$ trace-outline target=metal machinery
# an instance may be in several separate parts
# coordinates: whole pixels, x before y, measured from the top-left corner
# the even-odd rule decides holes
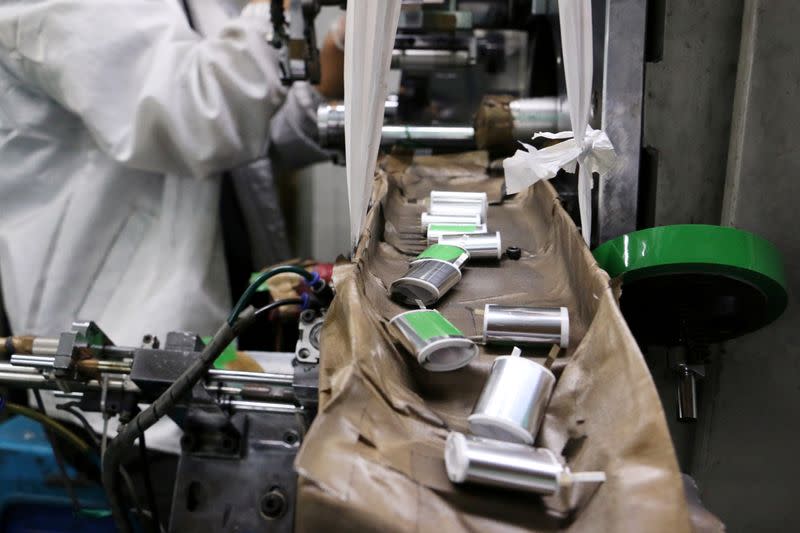
[[[131,446],[144,414],[152,424],[158,417],[169,416],[184,430],[169,519],[161,521],[171,531],[223,530],[228,531],[293,530],[296,478],[292,463],[316,412],[318,390],[319,332],[329,298],[319,304],[300,313],[298,342],[293,351],[255,353],[266,372],[247,372],[210,368],[218,341],[206,345],[194,333],[172,332],[162,341],[146,334],[140,346],[118,347],[93,322],[79,322],[56,338],[13,337],[0,348],[0,386],[30,390],[52,390],[59,399],[109,419],[116,417]],[[391,64],[402,72],[400,91],[387,102],[382,144],[404,143],[418,150],[489,148],[497,154],[513,150],[515,140],[530,138],[536,132],[569,129],[562,72],[555,0],[419,0],[405,2]],[[645,7],[645,0],[595,1],[595,28],[605,28],[596,35],[597,64],[594,120],[607,131],[620,156],[620,165],[596,187],[598,205],[597,240],[603,240],[635,229],[639,162]],[[320,63],[312,24],[322,5],[344,5],[339,0],[291,0],[285,9],[283,0],[271,1],[275,46],[279,51],[284,83],[318,79]],[[343,144],[344,110],[340,103],[321,106],[318,117],[320,140],[332,149]],[[169,397],[168,409],[156,409],[180,382],[187,390]],[[569,179],[559,188],[569,208]],[[105,484],[114,501],[118,479]],[[231,322],[225,333],[233,339],[237,323]],[[115,452],[118,438],[101,447]],[[485,103],[486,94],[505,95]]]
[[[787,285],[781,254],[773,244],[755,235],[735,228],[696,224],[665,226],[637,231],[606,242],[593,252],[598,263],[613,276],[622,278],[623,289],[620,301],[621,309],[633,333],[641,344],[671,347],[669,365],[677,380],[677,416],[680,421],[693,422],[698,418],[697,381],[705,377],[710,345],[726,341],[761,328],[777,319],[787,307]]]
[[[250,355],[271,372],[245,372],[212,368],[167,414],[184,429],[169,521],[169,531],[218,530],[257,530],[292,531],[296,477],[292,465],[306,430],[316,414],[318,386],[319,337],[324,311],[307,309],[300,314],[298,340],[295,352],[254,352]],[[141,405],[155,402],[199,357],[205,345],[195,333],[170,332],[163,343],[148,334],[138,347],[118,347],[92,322],[75,322],[71,330],[55,338],[12,337],[5,341],[5,352],[11,354],[7,362],[0,363],[0,384],[9,387],[54,390],[59,401],[72,403],[82,411],[101,413],[106,422],[116,416],[121,425],[131,424]]]
[[[385,147],[400,144],[418,151],[443,151],[487,149],[497,158],[514,152],[518,140],[529,142],[535,132],[570,130],[561,55],[560,34],[556,0],[421,0],[404,2],[391,67],[401,73],[398,93],[387,100],[382,142]],[[616,167],[593,188],[597,205],[593,245],[637,229],[641,156],[642,102],[645,53],[646,2],[642,0],[593,0],[595,67],[592,125],[607,132],[618,155]],[[344,141],[344,107],[340,101],[321,105],[318,111],[319,134],[322,145],[340,151]],[[577,222],[576,178],[564,174],[553,181],[568,211]]]

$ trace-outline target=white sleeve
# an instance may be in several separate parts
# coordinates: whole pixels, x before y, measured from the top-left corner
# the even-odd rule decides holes
[[[252,160],[266,153],[271,117],[283,103],[287,90],[281,85],[276,54],[265,38],[269,23],[257,18],[238,18],[227,23],[217,38],[203,38],[191,30],[180,9],[163,0],[47,0],[35,3],[13,2],[26,7],[18,7],[17,48],[21,56],[25,75],[44,92],[80,117],[102,150],[122,164],[145,170],[182,175],[204,176]]]

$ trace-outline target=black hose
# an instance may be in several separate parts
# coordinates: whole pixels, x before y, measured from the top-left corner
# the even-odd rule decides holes
[[[143,478],[148,508],[149,506],[152,521],[155,523],[157,532],[163,530],[152,481],[149,464],[146,443],[145,435],[144,433],[139,436],[139,448],[140,458],[142,462]]]
[[[102,461],[102,477],[103,485],[108,497],[109,506],[118,528],[123,533],[132,533],[132,526],[119,498],[119,469],[124,451],[132,446],[137,438],[171,410],[174,405],[186,395],[203,376],[217,358],[237,335],[256,320],[256,315],[252,307],[247,307],[232,326],[225,321],[211,341],[204,349],[199,358],[158,398],[154,402],[127,424],[109,444]]]

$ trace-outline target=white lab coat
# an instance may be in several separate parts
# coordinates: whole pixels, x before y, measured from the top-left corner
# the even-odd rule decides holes
[[[218,218],[219,172],[265,155],[272,136],[296,158],[309,143],[315,101],[307,84],[288,92],[280,83],[276,53],[263,37],[269,25],[261,19],[221,19],[217,1],[196,0],[191,4],[197,26],[214,32],[204,39],[190,28],[177,0],[3,0],[0,4],[0,279],[7,313],[14,333],[53,335],[68,329],[75,318],[95,320],[117,344],[137,344],[145,332],[163,336],[169,330],[189,330],[208,335],[217,329],[230,305]]]
[[[205,39],[190,28],[178,0],[1,0],[0,5],[0,280],[5,306],[14,333],[52,336],[68,329],[76,318],[95,320],[118,345],[138,345],[144,332],[164,336],[170,330],[188,330],[203,334],[214,333],[231,306],[219,224],[220,171],[272,154],[285,169],[325,157],[314,141],[317,95],[307,84],[295,84],[289,92],[280,83],[276,53],[263,37],[269,29],[266,20],[227,18],[239,12],[241,0],[192,0],[190,5],[195,24]],[[166,419],[147,432],[149,447],[175,451],[179,429]],[[99,417],[89,416],[96,428]]]

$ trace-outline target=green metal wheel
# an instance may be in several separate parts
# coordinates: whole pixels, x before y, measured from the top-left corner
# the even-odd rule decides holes
[[[720,342],[763,327],[779,317],[787,305],[786,283],[781,254],[770,242],[753,234],[733,228],[707,225],[676,225],[659,227],[634,232],[604,243],[594,251],[595,258],[611,277],[621,277],[623,284],[620,304],[632,330],[639,340],[667,345],[684,343],[688,340],[702,342]]]

